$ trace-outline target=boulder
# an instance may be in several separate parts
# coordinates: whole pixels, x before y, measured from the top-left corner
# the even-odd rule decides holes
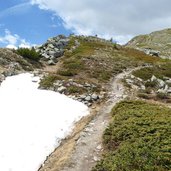
[[[91,98],[96,101],[97,99],[98,101],[99,97],[98,95],[94,93],[95,94],[92,94]]]
[[[92,101],[91,96],[88,96],[84,99],[89,102]]]
[[[157,79],[158,84],[159,82],[159,87],[162,88],[165,86],[165,82],[163,80],[159,79]]]

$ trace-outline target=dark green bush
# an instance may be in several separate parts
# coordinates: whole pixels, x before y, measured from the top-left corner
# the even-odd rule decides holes
[[[31,49],[27,48],[18,48],[16,51],[16,53],[20,55],[24,58],[31,59],[29,60],[39,61],[41,57],[41,55],[34,50],[34,48]]]
[[[106,154],[100,162],[96,166],[92,171],[167,171],[171,170],[171,109],[161,106],[153,104],[148,103],[143,101],[124,101],[117,104],[112,111],[113,119],[109,127],[105,130],[103,138]]]

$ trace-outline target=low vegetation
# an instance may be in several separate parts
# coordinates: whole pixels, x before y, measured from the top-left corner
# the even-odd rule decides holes
[[[41,57],[40,54],[35,51],[33,47],[32,49],[26,48],[18,48],[16,51],[17,54],[23,56],[21,57],[25,58],[35,61],[39,61]]]
[[[154,65],[154,66],[146,68],[143,68],[139,70],[134,71],[133,74],[133,75],[142,79],[146,81],[146,80],[150,79],[153,75],[157,77],[157,78],[164,79],[166,78],[164,77],[170,77],[171,79],[171,61],[162,61],[159,63]]]
[[[171,170],[171,109],[161,106],[153,104],[148,103],[143,101],[122,101],[113,108],[112,113],[113,119],[109,126],[105,131],[103,136],[103,140],[106,153],[101,161],[99,161],[95,168],[91,169],[94,171],[167,171]]]
[[[39,83],[41,88],[42,87],[45,89],[47,89],[53,86],[53,84],[56,80],[60,80],[61,78],[58,76],[54,74],[50,74],[41,79],[40,83]]]

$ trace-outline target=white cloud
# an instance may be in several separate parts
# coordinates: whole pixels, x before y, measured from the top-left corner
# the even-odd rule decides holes
[[[12,49],[16,49],[18,48],[14,45],[9,44],[5,47],[7,48]]]
[[[18,47],[22,47],[31,48],[29,47],[34,46],[28,42],[24,39],[22,39],[19,35],[15,34],[13,34],[7,29],[5,29],[4,33],[5,32],[4,36],[0,36],[0,43],[7,47],[8,48],[12,48],[16,49],[18,45]]]
[[[72,31],[77,34],[94,35],[96,34],[100,36],[105,37],[105,35],[108,35],[117,41],[125,42],[132,37],[138,34],[142,34],[161,29],[171,27],[171,9],[170,11],[171,1],[169,0],[145,0],[141,1],[133,0],[97,0],[64,0],[31,0],[31,5],[38,5],[41,9],[53,11],[56,15],[61,17],[64,22],[64,26]]]

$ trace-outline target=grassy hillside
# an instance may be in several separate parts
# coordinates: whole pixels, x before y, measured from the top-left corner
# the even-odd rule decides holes
[[[70,38],[70,42],[66,50],[64,55],[60,61],[61,63],[60,68],[57,69],[56,72],[51,73],[44,78],[41,83],[41,86],[48,89],[50,85],[51,87],[56,80],[56,79],[60,79],[65,80],[72,79],[77,82],[80,83],[86,82],[100,86],[107,83],[113,76],[121,72],[125,69],[134,67],[146,64],[151,64],[156,63],[159,59],[147,55],[135,49],[125,48],[113,43],[94,37],[90,37],[76,36]],[[75,46],[75,42],[80,45]],[[54,79],[49,79],[52,78]]]
[[[167,171],[171,170],[171,109],[166,107],[152,104],[141,101],[122,101],[114,107],[111,113],[113,117],[112,121],[109,126],[105,131],[103,136],[103,140],[106,153],[103,158],[96,166],[92,171]]]
[[[162,57],[164,57],[171,58],[171,29],[166,29],[164,30],[158,31],[150,33],[151,34],[137,36],[130,41],[128,42],[127,47],[138,48],[143,50],[146,49],[151,49],[157,51],[159,51],[159,55]]]

